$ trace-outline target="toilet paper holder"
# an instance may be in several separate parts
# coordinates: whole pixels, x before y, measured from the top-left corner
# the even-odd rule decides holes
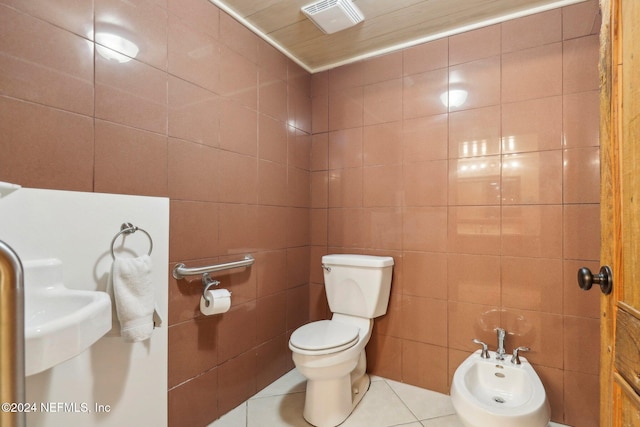
[[[211,303],[207,295],[207,292],[211,286],[219,286],[221,282],[217,280],[212,278],[209,273],[205,273],[202,275],[202,279],[203,287],[202,296],[206,301],[206,306],[208,307]]]

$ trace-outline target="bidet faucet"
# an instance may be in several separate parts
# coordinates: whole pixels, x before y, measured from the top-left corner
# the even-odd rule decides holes
[[[513,350],[513,355],[511,359],[511,363],[518,365],[522,364],[521,363],[519,356],[519,352],[527,352],[531,350],[527,347],[525,347],[521,346]]]
[[[505,353],[504,343],[506,332],[503,328],[496,328],[498,343],[498,347],[496,351],[496,359],[499,360],[505,360],[504,356],[506,352]]]
[[[473,342],[482,346],[481,357],[482,358],[487,359],[491,356],[489,356],[488,348],[487,344],[477,339],[473,339]]]

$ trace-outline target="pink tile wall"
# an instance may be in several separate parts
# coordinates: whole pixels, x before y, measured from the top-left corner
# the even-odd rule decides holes
[[[308,188],[317,181],[310,172],[311,140],[311,76],[206,0],[72,1],[0,0],[0,149],[0,180],[33,187],[170,197],[170,269],[178,261],[194,266],[236,260],[251,252],[257,261],[250,270],[216,277],[233,292],[233,308],[222,316],[204,317],[199,312],[200,278],[178,281],[169,277],[169,425],[206,425],[234,407],[293,367],[287,345],[288,333],[309,319],[309,282],[310,238],[323,232],[310,227],[309,208],[315,201]],[[135,56],[109,40],[115,34],[132,41],[139,49]]]
[[[388,315],[379,318],[367,352],[372,373],[446,393],[457,365],[476,348],[471,339],[478,338],[495,346],[495,326],[508,330],[507,350],[525,344],[533,349],[527,356],[537,368],[550,396],[553,420],[571,425],[598,426],[598,358],[585,356],[599,353],[598,295],[580,292],[574,274],[581,265],[598,267],[599,239],[598,40],[599,14],[594,0],[438,40],[312,76],[311,244],[311,318],[328,316],[319,265],[321,255],[328,252],[357,252],[392,255],[396,261]],[[465,103],[447,105],[447,91],[466,90]]]

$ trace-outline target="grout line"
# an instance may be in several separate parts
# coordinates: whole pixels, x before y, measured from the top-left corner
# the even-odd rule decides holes
[[[382,378],[384,379],[382,379],[389,389],[395,394],[405,407],[413,416],[414,417],[416,422],[420,422],[419,418],[418,417],[411,409],[398,393],[395,390],[388,382],[387,379]],[[401,425],[403,424],[398,424]]]

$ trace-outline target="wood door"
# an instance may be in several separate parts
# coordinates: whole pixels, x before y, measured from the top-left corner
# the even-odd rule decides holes
[[[601,263],[612,266],[613,274],[613,293],[601,298],[601,356],[600,393],[601,411],[600,426],[640,426],[640,195],[640,0],[600,0],[603,20],[601,36],[600,72],[601,78],[601,175],[602,179],[601,198]]]

